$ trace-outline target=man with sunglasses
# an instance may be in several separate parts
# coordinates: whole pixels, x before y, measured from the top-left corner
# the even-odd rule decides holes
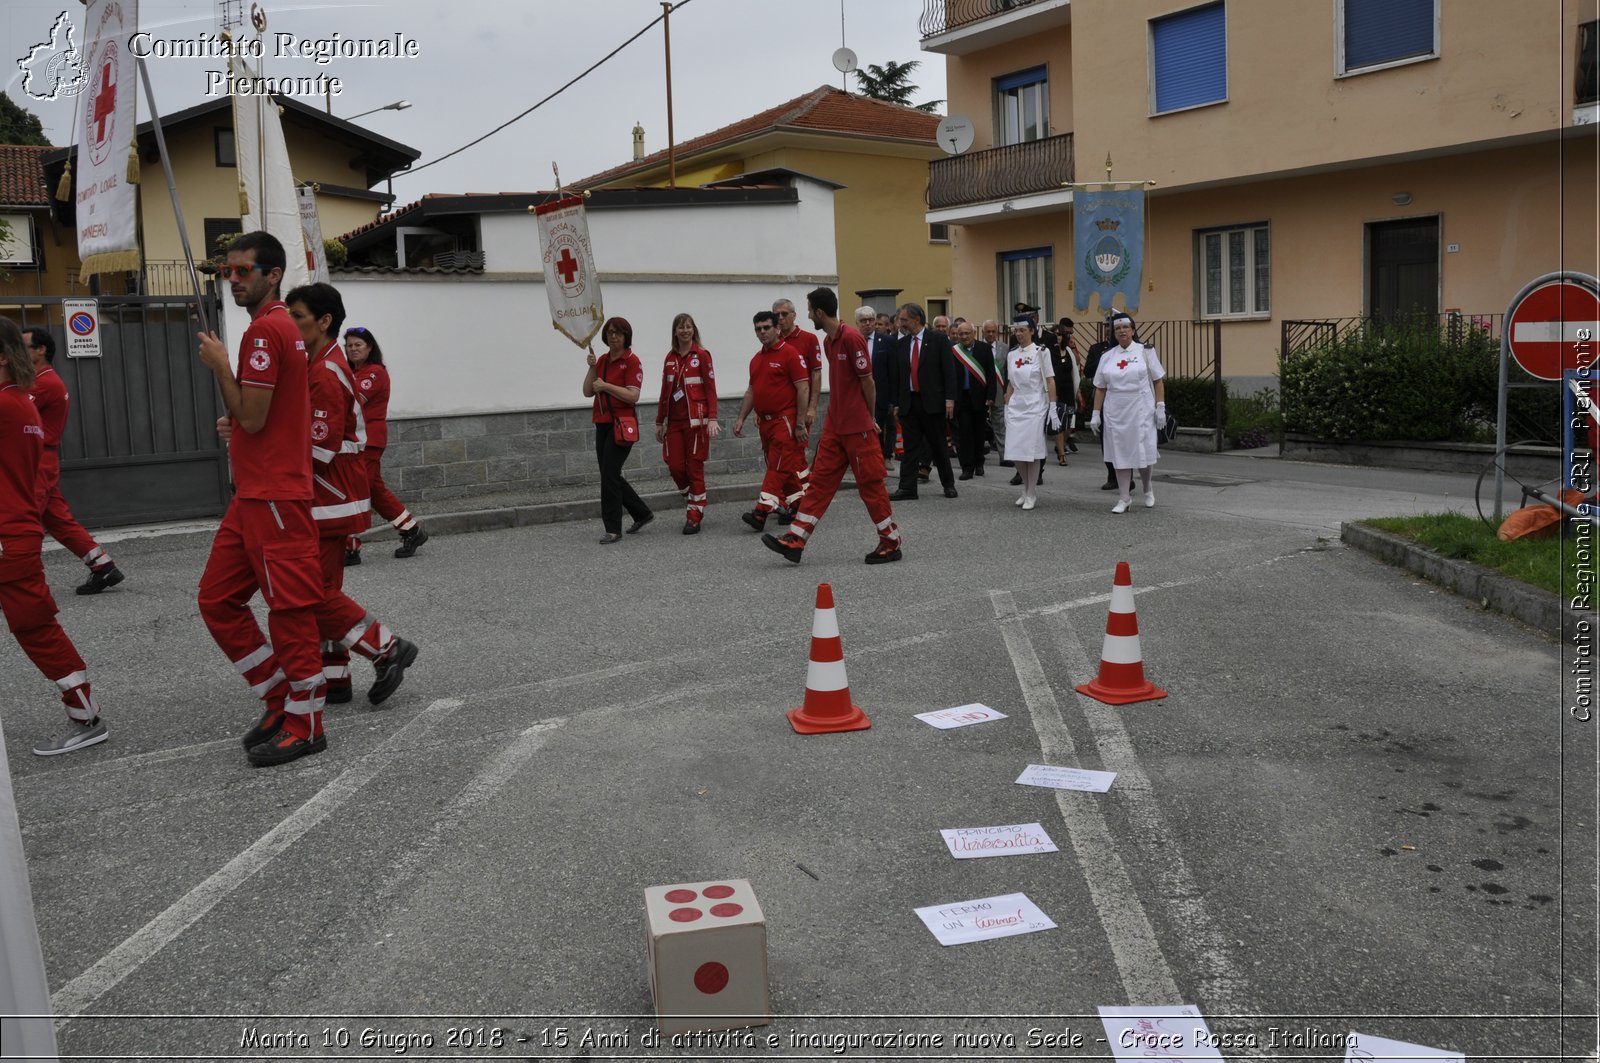
[[[774,312],[762,311],[753,316],[753,328],[762,346],[750,363],[748,385],[732,433],[742,438],[744,422],[754,412],[767,469],[754,510],[741,515],[741,519],[755,531],[763,531],[768,515],[781,505],[779,493],[792,472],[806,476],[806,429],[799,414],[809,403],[809,378],[795,348],[781,341]],[[792,506],[803,497],[803,487],[801,497],[789,500]]]
[[[231,430],[228,444],[235,489],[200,582],[198,610],[215,640],[266,707],[258,722],[242,739],[252,766],[278,765],[326,749],[321,720],[325,689],[316,614],[324,599],[318,533],[312,513],[311,409],[306,344],[278,293],[287,261],[283,245],[267,232],[255,231],[234,240],[219,271],[238,306],[247,308],[252,319],[242,338],[236,367],[215,332],[200,333],[199,358],[214,376],[222,393]],[[262,634],[248,603],[259,590],[267,606],[270,641]]]

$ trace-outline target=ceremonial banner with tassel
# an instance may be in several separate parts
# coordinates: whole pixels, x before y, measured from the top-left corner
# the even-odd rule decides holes
[[[244,232],[263,230],[277,238],[285,247],[287,263],[282,284],[283,292],[314,279],[307,265],[298,194],[285,144],[277,105],[269,95],[241,94],[236,91],[232,98],[235,135],[236,171],[240,181],[240,214]],[[253,86],[257,77],[236,54],[229,59],[235,85]]]
[[[137,32],[138,0],[91,0],[87,9],[87,35],[92,41],[83,69],[84,97],[76,139],[76,218],[81,275],[139,270],[141,262],[137,233],[137,201],[135,184],[128,178],[135,165],[129,155],[136,136],[136,59],[129,47],[129,39]]]
[[[581,195],[566,195],[534,208],[542,253],[543,275],[554,326],[579,347],[587,347],[604,322],[601,294]]]
[[[330,277],[325,247],[316,206],[316,186],[307,184],[297,188],[302,236],[305,247],[305,265],[312,282],[329,283]]]
[[[1124,294],[1126,310],[1132,312],[1138,309],[1143,273],[1144,233],[1144,192],[1142,188],[1096,190],[1091,186],[1083,186],[1074,193],[1074,257],[1076,280],[1073,305],[1078,312],[1088,311],[1090,294],[1100,294],[1100,311],[1110,311],[1114,295]]]

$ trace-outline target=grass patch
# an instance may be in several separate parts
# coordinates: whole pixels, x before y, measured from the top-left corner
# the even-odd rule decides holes
[[[1362,522],[1371,526],[1411,540],[1447,558],[1469,561],[1557,594],[1562,592],[1563,540],[1559,538],[1505,542],[1498,539],[1494,531],[1476,517],[1455,513],[1443,513],[1408,517],[1376,518]]]

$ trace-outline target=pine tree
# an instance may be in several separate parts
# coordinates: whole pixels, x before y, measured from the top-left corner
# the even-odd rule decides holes
[[[44,136],[42,122],[38,117],[15,103],[7,94],[0,92],[0,144],[13,144],[49,146],[50,141]]]
[[[918,86],[909,80],[921,62],[916,60],[900,63],[890,60],[885,67],[870,63],[864,70],[858,69],[855,73],[862,96],[906,106],[913,106],[910,101],[912,95],[918,91]],[[936,100],[914,105],[917,110],[933,113],[946,101]]]

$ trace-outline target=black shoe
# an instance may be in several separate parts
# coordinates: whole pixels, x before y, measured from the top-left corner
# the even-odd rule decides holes
[[[1078,448],[1070,437],[1066,442],[1066,447],[1070,453],[1078,453]]]
[[[741,514],[741,520],[749,527],[758,532],[764,531],[765,524],[769,514],[765,512],[750,511]]]
[[[788,561],[798,564],[801,559],[804,547],[804,541],[792,534],[786,534],[781,538],[775,537],[769,533],[762,535],[761,540],[765,546],[784,557]]]
[[[919,482],[929,482],[931,474],[931,468],[927,469],[919,468],[917,475]]]
[[[1015,462],[1008,460],[1002,459],[998,464],[1003,467],[1014,467]]]
[[[918,496],[917,492],[907,490],[902,488],[898,490],[893,494],[889,496],[891,501],[897,501],[916,500]]]
[[[972,480],[974,474],[972,471],[964,471],[956,478],[960,481]]]
[[[943,491],[945,498],[954,498],[958,497],[958,491],[953,485],[944,487]]]
[[[1101,485],[1100,490],[1118,490],[1119,486],[1116,481],[1112,480]]]
[[[347,550],[345,554],[343,563],[345,567],[351,567],[361,565],[361,555],[359,551],[351,550]]]
[[[865,557],[865,564],[874,565],[894,562],[902,559],[902,552],[898,544],[884,541],[880,541],[879,546]]]
[[[1036,484],[1042,485],[1044,481],[1042,468],[1043,468],[1041,463],[1041,467]]]
[[[985,475],[985,469],[981,464],[975,467],[974,472],[975,475],[980,477]]]
[[[353,698],[353,687],[343,685],[337,686],[328,685],[326,689],[324,700],[326,704],[343,704],[350,703]]]
[[[419,524],[409,532],[401,532],[401,544],[394,552],[395,558],[410,558],[430,538],[428,534]]]
[[[396,637],[389,650],[374,662],[376,678],[368,693],[368,701],[373,704],[379,704],[389,697],[402,683],[406,669],[414,662],[418,654],[417,646],[405,639]]]
[[[654,512],[649,512],[642,518],[637,519],[631,524],[627,530],[627,534],[636,534],[652,522],[655,518]]]
[[[700,524],[694,521],[686,520],[682,530],[682,534],[687,535],[691,535],[698,534],[700,530]]]
[[[81,585],[76,588],[76,595],[96,595],[124,581],[125,577],[113,563],[99,568],[91,569],[87,580]]]
[[[260,743],[247,751],[247,759],[252,767],[271,766],[288,762],[324,751],[328,745],[324,734],[308,740],[281,733],[277,739]]]
[[[1018,473],[1013,476],[1009,482],[1013,486],[1019,486],[1022,484],[1020,473]]]
[[[599,539],[598,543],[602,545],[608,545],[617,543],[622,541],[622,533],[618,532],[608,532]]]
[[[284,717],[284,709],[268,707],[257,722],[241,739],[242,745],[247,751],[260,744],[271,740],[281,729]]]
[[[777,523],[781,526],[787,526],[791,524],[793,519],[793,513],[789,509],[780,507],[776,512],[776,517]]]

